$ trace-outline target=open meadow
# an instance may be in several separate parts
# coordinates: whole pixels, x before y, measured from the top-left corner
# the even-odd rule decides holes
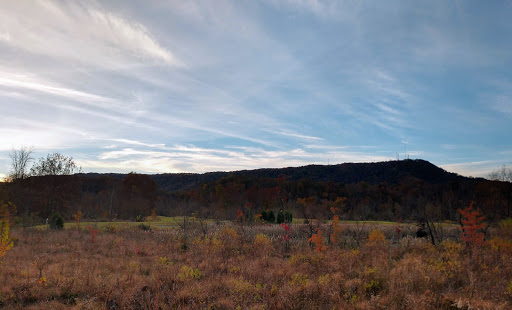
[[[512,310],[512,1],[491,1],[223,0],[77,0],[0,0],[0,271],[0,310],[27,309],[125,310],[221,310],[371,310]]]
[[[413,224],[393,223],[342,223],[324,222],[274,224],[203,221],[192,218],[175,218],[146,223],[107,223],[97,226],[67,224],[69,228],[58,230],[39,228],[13,228],[10,235],[15,238],[14,246],[5,253],[0,265],[0,307],[7,309],[57,309],[64,308],[87,309],[510,309],[512,305],[512,245],[509,221],[491,229],[484,244],[472,246],[461,240],[461,230],[456,225],[445,225],[443,242],[435,246],[426,238],[415,238],[416,228]],[[161,222],[176,224],[166,228]]]

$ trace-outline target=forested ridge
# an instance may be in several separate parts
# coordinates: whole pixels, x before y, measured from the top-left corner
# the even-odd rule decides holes
[[[459,181],[467,179],[454,173],[450,173],[424,160],[403,160],[401,161],[392,161],[372,163],[348,163],[333,165],[310,165],[299,167],[273,168],[227,172],[215,172],[200,174],[158,174],[150,176],[158,184],[160,188],[170,191],[187,189],[191,189],[199,186],[204,183],[211,182],[230,175],[263,178],[276,178],[280,175],[285,175],[287,179],[297,181],[303,179],[307,179],[314,182],[331,182],[349,184],[364,182],[371,184],[385,183],[392,184],[397,184],[407,177],[411,177],[419,179],[429,183],[444,183],[452,181]]]
[[[344,219],[385,220],[432,218],[457,221],[457,208],[462,208],[473,202],[489,219],[509,217],[512,207],[512,183],[492,181],[481,178],[470,178],[447,172],[425,160],[402,160],[373,163],[350,163],[335,165],[313,165],[294,167],[194,174],[189,173],[148,175],[132,173],[128,174],[99,174],[93,173],[56,176],[39,176],[2,184],[1,194],[16,204],[19,214],[31,220],[44,218],[57,211],[69,218],[79,210],[88,218],[107,219],[132,219],[147,216],[153,212],[163,215],[201,215],[220,218],[235,218],[238,210],[244,208],[255,216],[263,210],[289,211],[296,217],[327,218],[333,205],[338,206]]]

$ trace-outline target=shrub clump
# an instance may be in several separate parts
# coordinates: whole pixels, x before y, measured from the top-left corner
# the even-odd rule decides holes
[[[56,230],[63,229],[64,227],[64,220],[62,216],[58,213],[57,212],[53,214],[50,219],[49,224],[50,229]]]
[[[145,231],[149,231],[151,230],[151,226],[147,224],[142,223],[137,226],[139,230]]]

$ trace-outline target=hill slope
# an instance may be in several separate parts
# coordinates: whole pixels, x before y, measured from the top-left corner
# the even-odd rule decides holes
[[[299,167],[275,168],[270,168],[251,170],[245,170],[229,172],[213,172],[201,174],[163,174],[151,175],[151,178],[158,184],[160,188],[168,191],[185,190],[200,186],[205,183],[213,182],[223,177],[231,175],[242,175],[250,177],[265,178],[276,178],[280,175],[285,175],[288,180],[293,180],[308,179],[314,182],[329,182],[350,184],[364,181],[370,184],[378,184],[384,182],[391,184],[396,184],[406,178],[413,178],[421,180],[427,183],[436,184],[446,183],[454,181],[460,181],[468,178],[444,170],[427,161],[426,160],[406,160],[370,163],[347,163],[335,165],[311,165]]]
[[[91,218],[111,218],[134,219],[139,215],[148,215],[153,208],[164,215],[204,212],[218,218],[229,218],[235,215],[241,206],[251,204],[253,213],[266,209],[290,209],[299,212],[298,207],[314,209],[314,215],[325,219],[331,215],[330,206],[340,198],[344,197],[343,210],[344,218],[361,218],[387,220],[417,216],[425,213],[426,207],[436,208],[438,216],[443,219],[456,220],[458,208],[463,208],[474,202],[487,216],[512,217],[512,183],[469,178],[450,173],[424,160],[403,160],[373,163],[350,163],[335,165],[313,165],[275,169],[263,169],[195,174],[161,174],[153,175],[131,174],[80,174],[69,176],[55,176],[33,177],[16,182],[1,184],[0,191],[21,210],[26,214],[38,214],[44,218],[57,211],[69,218],[79,210]],[[307,198],[307,202],[298,201]]]

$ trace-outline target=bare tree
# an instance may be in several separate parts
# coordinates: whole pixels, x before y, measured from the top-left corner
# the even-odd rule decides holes
[[[496,170],[490,173],[488,176],[491,180],[508,182],[512,182],[512,167],[509,167],[505,165],[502,166]]]
[[[8,177],[9,181],[15,181],[15,180],[27,178],[29,175],[28,171],[28,167],[29,163],[33,160],[32,154],[35,148],[23,146],[19,149],[12,149],[9,155],[11,159],[11,170]]]

